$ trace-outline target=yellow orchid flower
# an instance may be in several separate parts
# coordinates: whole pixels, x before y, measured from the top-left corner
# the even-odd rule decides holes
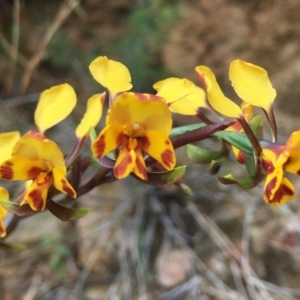
[[[110,109],[106,119],[106,126],[92,145],[92,150],[95,157],[98,158],[102,157],[114,149],[118,149],[118,154],[114,170],[115,177],[119,179],[126,177],[132,172],[141,179],[147,180],[147,172],[144,158],[146,154],[157,160],[165,169],[170,170],[174,168],[176,160],[174,150],[171,142],[168,138],[172,125],[172,121],[171,114],[167,105],[161,98],[153,95],[126,92],[119,95],[114,101]]]
[[[0,166],[0,178],[8,180],[33,180],[33,181],[27,190],[21,204],[28,202],[31,208],[36,211],[41,211],[45,209],[48,191],[52,184],[60,191],[74,198],[76,197],[76,193],[66,178],[66,167],[63,154],[57,145],[57,144],[47,138],[41,134],[33,131],[30,131],[22,136],[13,148],[11,158],[3,162]]]
[[[272,143],[267,143],[262,149],[262,165],[267,175],[264,188],[264,200],[268,203],[274,205],[281,205],[293,198],[294,198],[295,190],[292,184],[284,175],[284,170],[295,174],[300,175],[300,169],[299,165],[300,159],[299,153],[300,147],[300,129],[291,135],[284,146]]]
[[[41,95],[34,115],[35,123],[37,125],[39,132],[43,134],[46,130],[50,128],[66,118],[72,111],[76,104],[77,100],[75,92],[73,88],[68,84],[62,84],[50,88],[44,91]]]
[[[131,79],[130,73],[126,66],[119,62],[109,59],[105,56],[101,56],[92,61],[89,67],[91,73],[95,80],[108,90],[109,94],[110,101],[110,105],[112,102],[119,93],[130,90],[132,88]]]
[[[209,108],[206,100],[206,96],[204,90],[199,87],[195,86],[192,82],[187,79],[183,78],[184,79],[171,77],[161,81],[154,83],[153,87],[157,92],[157,96],[164,98],[167,103],[169,103],[170,110],[173,112],[185,115],[197,115],[199,108]]]
[[[7,210],[5,209],[0,205],[0,237],[2,238],[6,236],[6,230],[5,225],[3,221],[3,220],[7,213]],[[8,191],[4,187],[0,187],[0,198],[4,200],[9,200],[9,195]]]
[[[276,141],[277,130],[272,108],[274,100],[276,96],[276,92],[271,83],[266,70],[253,64],[238,59],[231,62],[229,70],[229,76],[233,87],[238,96],[244,101],[254,106],[261,107],[265,113],[271,126],[274,137],[274,141]],[[243,115],[242,111],[238,105],[224,95],[220,88],[212,71],[207,66],[196,66],[196,73],[203,87],[206,91],[208,100],[214,110],[223,115],[232,118],[243,119]]]

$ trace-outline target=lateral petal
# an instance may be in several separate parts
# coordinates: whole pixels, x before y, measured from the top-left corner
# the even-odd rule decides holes
[[[21,203],[22,206],[26,201],[34,211],[42,211],[45,209],[48,192],[49,189],[52,184],[52,178],[51,174],[41,173],[35,181],[31,184],[27,190],[25,195]]]
[[[215,76],[212,71],[208,67],[204,66],[197,66],[196,69],[196,73],[200,81],[202,86],[206,91],[208,100],[213,109],[219,113],[231,118],[239,118],[242,116],[242,112],[239,106],[224,95],[217,82]]]
[[[109,90],[112,98],[114,98],[118,93],[126,91],[132,89],[131,78],[129,71],[126,66],[119,62],[109,59],[105,56],[100,56],[91,63],[89,67],[91,73],[94,79],[104,87]]]
[[[134,149],[129,150],[126,146],[122,146],[119,153],[114,169],[114,174],[117,179],[121,179],[127,177],[133,170],[135,166],[136,162],[136,153]]]
[[[290,181],[285,177],[283,177],[280,183],[281,184],[276,185],[276,190],[275,187],[272,193],[272,197],[268,192],[269,191],[265,191],[264,196],[264,200],[269,204],[273,205],[278,206],[282,205],[293,198],[294,198],[295,194],[295,190],[294,187]]]
[[[159,131],[151,130],[146,132],[145,136],[138,139],[139,146],[144,152],[155,159],[165,167],[165,169],[170,170],[174,168],[176,163],[176,158],[174,150],[171,142],[164,134]]]
[[[115,123],[114,123],[107,126],[102,130],[97,139],[93,142],[92,147],[92,151],[95,157],[99,158],[105,155],[111,151],[118,148],[123,142],[126,137],[125,136],[123,132],[124,128],[121,124]]]
[[[75,191],[71,185],[68,181],[65,176],[65,173],[61,170],[57,168],[53,168],[52,172],[53,178],[53,184],[57,190],[58,190],[63,193],[68,195],[73,198],[77,198],[75,197],[77,196]]]
[[[273,199],[275,193],[278,189],[283,179],[283,172],[282,168],[276,168],[270,173],[266,176],[266,178],[264,188],[264,194],[266,199]]]
[[[148,178],[147,170],[146,167],[145,163],[144,156],[141,149],[138,146],[135,151],[136,153],[136,161],[133,170],[134,174],[143,180],[147,180]]]
[[[88,135],[90,127],[95,127],[99,122],[101,118],[102,114],[104,101],[105,101],[106,94],[105,92],[101,94],[92,95],[94,96],[90,97],[87,103],[87,108],[85,113],[80,123],[77,127],[75,133],[78,139],[79,138],[83,138],[83,137]]]
[[[244,101],[251,104],[251,105],[263,108],[267,112],[268,112],[273,103],[276,96],[276,90],[273,88],[268,76],[268,74],[266,70],[260,67],[250,63],[238,59],[231,62],[229,72],[229,77],[232,83],[232,85],[238,96]]]
[[[35,123],[42,134],[48,129],[55,125],[66,118],[71,112],[75,106],[77,101],[76,95],[74,89],[70,85],[65,83],[65,84],[58,85],[44,91],[41,95],[34,115]]]
[[[28,180],[37,178],[39,174],[43,171],[48,171],[47,165],[41,161],[34,161],[24,158],[18,157],[14,157],[12,158],[7,160],[2,163],[0,167],[0,178],[8,180]]]

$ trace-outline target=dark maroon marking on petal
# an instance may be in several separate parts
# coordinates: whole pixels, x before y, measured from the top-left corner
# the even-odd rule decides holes
[[[276,203],[280,203],[283,198],[285,195],[289,196],[293,196],[294,194],[293,190],[292,190],[287,186],[283,184],[281,184],[278,189],[275,193],[273,197],[269,202],[271,204]]]
[[[4,233],[6,232],[4,226],[3,222],[4,221],[0,222],[0,236]],[[3,225],[3,226],[2,227],[2,225]]]
[[[28,171],[27,173],[28,179],[34,179],[38,177],[38,176],[41,172],[42,171],[41,168],[35,166],[33,167],[29,170]]]
[[[167,167],[170,168],[174,162],[174,158],[173,153],[170,149],[168,149],[164,151],[161,155],[162,160]]]
[[[265,194],[268,199],[269,197],[270,199],[271,193],[277,182],[277,177],[274,177],[268,184],[265,189]]]
[[[170,145],[170,140],[168,138],[165,142],[166,145]]]
[[[114,173],[115,177],[119,178],[120,175],[124,173],[124,171],[127,167],[128,165],[132,163],[132,157],[129,155],[128,155],[125,157],[124,158],[119,165],[115,166],[114,171]]]
[[[126,143],[128,139],[128,138],[122,131],[117,137],[117,143],[118,147],[121,145]]]
[[[238,163],[245,164],[245,156],[243,152],[241,151],[238,152],[237,161],[240,162]]]
[[[33,190],[28,194],[28,197],[30,197],[33,203],[35,208],[37,211],[41,211],[43,207],[43,201],[45,200],[43,200],[41,191],[37,189]]]
[[[65,193],[74,198],[76,197],[76,195],[73,190],[69,187],[68,182],[64,179],[61,180],[62,186],[63,191],[67,192]]]
[[[284,166],[288,164],[293,160],[291,159],[293,158],[289,157],[288,158],[284,164]]]
[[[151,144],[151,143],[148,137],[146,136],[141,137],[137,138],[139,147],[145,152],[147,152],[147,151],[149,148]]]
[[[28,136],[29,135],[34,138],[41,141],[46,140],[48,139],[43,135],[37,132],[29,130],[31,131],[28,132]]]
[[[1,165],[0,170],[0,177],[3,179],[9,180],[13,179],[13,177],[14,173],[12,167],[10,166],[13,166],[13,163],[9,162],[5,162]]]
[[[269,174],[273,172],[274,171],[274,167],[272,163],[269,161],[263,159],[262,161],[262,165],[267,174]]]
[[[105,142],[105,136],[104,134],[100,136],[99,137],[93,145],[93,149],[95,153],[95,157],[98,158],[103,156],[104,151],[106,143]]]
[[[298,176],[299,174],[300,176],[300,169],[296,172]]]
[[[206,92],[207,90],[207,85],[205,80],[205,76],[201,74],[197,71],[196,70],[196,74],[199,80],[201,85]]]
[[[147,180],[148,178],[147,170],[146,170],[145,166],[141,160],[137,157],[136,162],[136,166],[140,174],[143,174],[144,179]]]

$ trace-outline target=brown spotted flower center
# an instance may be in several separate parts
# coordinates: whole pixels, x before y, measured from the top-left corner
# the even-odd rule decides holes
[[[124,128],[124,132],[128,137],[127,145],[130,150],[135,149],[136,149],[137,145],[138,145],[137,138],[145,135],[145,130],[143,126],[141,124],[133,122],[134,123],[130,123]]]

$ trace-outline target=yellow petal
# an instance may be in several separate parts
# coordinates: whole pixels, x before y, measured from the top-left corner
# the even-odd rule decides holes
[[[51,140],[47,138],[41,134],[33,131],[30,131],[21,137],[14,147],[12,154],[13,157],[21,157],[26,158],[32,161],[43,161],[48,164],[48,169],[55,167],[66,170],[63,154],[57,144]]]
[[[12,150],[17,141],[20,139],[20,134],[17,130],[13,132],[1,133],[0,136],[0,163],[10,158],[12,153]]]
[[[139,146],[143,151],[163,165],[166,170],[171,170],[175,167],[176,161],[175,153],[171,142],[165,135],[158,131],[147,131],[145,136],[139,139]]]
[[[253,106],[252,105],[248,103],[243,101],[241,105],[242,112],[244,117],[247,122],[248,122],[252,119],[254,114],[253,110]]]
[[[7,189],[3,187],[0,186],[0,199],[9,200],[9,193]],[[5,216],[1,214],[1,213],[0,211],[0,218],[4,217]]]
[[[0,205],[0,237],[2,238],[6,236],[6,230],[5,225],[3,221],[3,219],[6,215],[7,214],[7,210],[5,209]],[[9,195],[8,190],[3,187],[0,187],[0,199],[9,200]]]
[[[131,123],[135,123],[139,124],[146,130],[156,130],[161,132],[168,136],[172,126],[172,120],[170,111],[167,104],[159,97],[153,95],[147,94],[143,94],[126,92],[119,95],[115,100],[112,105],[106,121],[107,125],[111,124],[116,123],[126,126]]]
[[[157,82],[153,85],[153,87],[157,92],[157,96],[161,97],[165,99],[167,103],[171,103],[184,97],[190,94],[194,91],[195,87],[194,83],[184,78],[183,79],[171,77],[167,79]]]
[[[27,202],[33,210],[38,211],[42,211],[45,209],[48,192],[49,189],[52,184],[52,176],[51,174],[41,173],[38,177],[30,186],[26,192],[26,193],[21,203],[21,205]]]
[[[68,84],[62,84],[53,87],[44,91],[41,95],[34,115],[36,125],[41,133],[43,133],[48,129],[55,125],[66,118],[71,112],[75,106],[77,101],[75,92],[73,88]]]
[[[122,146],[119,153],[114,169],[114,174],[116,178],[121,179],[127,177],[133,170],[135,166],[136,160],[136,154],[134,150],[134,149],[129,150],[126,146]]]
[[[251,104],[251,105],[263,108],[267,113],[270,109],[276,96],[276,92],[271,83],[268,77],[267,71],[262,68],[252,64],[238,59],[233,61],[230,66],[229,75],[233,87],[236,92],[241,99],[246,102]]]
[[[91,63],[89,67],[91,73],[95,80],[101,84],[104,87],[109,90],[112,98],[114,98],[118,93],[132,89],[131,78],[129,71],[126,66],[119,62],[113,60],[109,60],[106,56],[100,56]]]
[[[117,148],[122,144],[125,137],[123,133],[124,128],[122,125],[115,123],[117,124],[111,124],[107,126],[102,130],[97,139],[93,142],[92,146],[92,150],[94,157],[99,158],[105,155],[111,151]]]
[[[271,175],[273,176],[267,176],[267,179],[265,185],[264,200],[269,204],[277,206],[283,205],[285,203],[289,200],[293,198],[294,198],[295,192],[294,186],[292,184],[286,177],[281,177],[280,174],[277,178],[277,173]]]
[[[173,112],[178,113],[184,115],[196,115],[198,112],[199,108],[205,108],[209,109],[208,103],[207,103],[206,99],[206,95],[203,89],[199,88],[200,87],[195,87],[195,89],[193,93],[185,97],[174,102],[170,105],[170,110]]]
[[[83,138],[83,137],[88,135],[90,128],[91,127],[95,127],[99,122],[102,115],[103,106],[106,95],[105,91],[104,93],[94,95],[90,98],[89,99],[87,103],[87,109],[80,123],[76,129],[76,134],[77,138]]]
[[[136,159],[135,164],[133,170],[134,174],[143,180],[147,180],[148,176],[146,167],[144,157],[142,151],[138,146],[135,150],[136,154]]]
[[[284,169],[290,172],[295,174],[300,175],[300,130],[299,130],[295,132],[289,137],[289,138],[285,146],[286,148],[288,144],[290,149],[289,154],[289,156],[287,160],[284,165]]]
[[[283,172],[282,168],[279,168],[275,169],[267,175],[265,183],[264,191],[265,197],[269,199],[273,199],[275,193],[278,189],[282,181],[283,177]]]
[[[76,193],[72,186],[71,185],[65,177],[65,175],[64,171],[57,168],[55,168],[52,170],[53,180],[53,184],[55,187],[57,189],[63,193],[68,195],[73,198],[76,198]]]
[[[242,116],[242,112],[239,106],[232,101],[224,95],[220,88],[212,71],[208,67],[204,66],[197,66],[196,69],[196,73],[200,81],[202,86],[206,91],[208,100],[213,109],[219,113],[231,118],[239,118]]]
[[[242,151],[237,148],[233,146],[231,146],[233,152],[235,156],[237,161],[242,164],[246,163],[245,162],[245,155]]]
[[[6,230],[5,225],[2,219],[0,217],[0,237],[2,238],[6,236]],[[0,210],[4,208],[0,207]]]
[[[14,157],[8,160],[7,160],[1,164],[0,169],[0,178],[8,180],[28,180],[37,178],[39,174],[43,171],[48,171],[48,168],[46,164],[42,161],[33,161],[25,158],[19,157]]]

